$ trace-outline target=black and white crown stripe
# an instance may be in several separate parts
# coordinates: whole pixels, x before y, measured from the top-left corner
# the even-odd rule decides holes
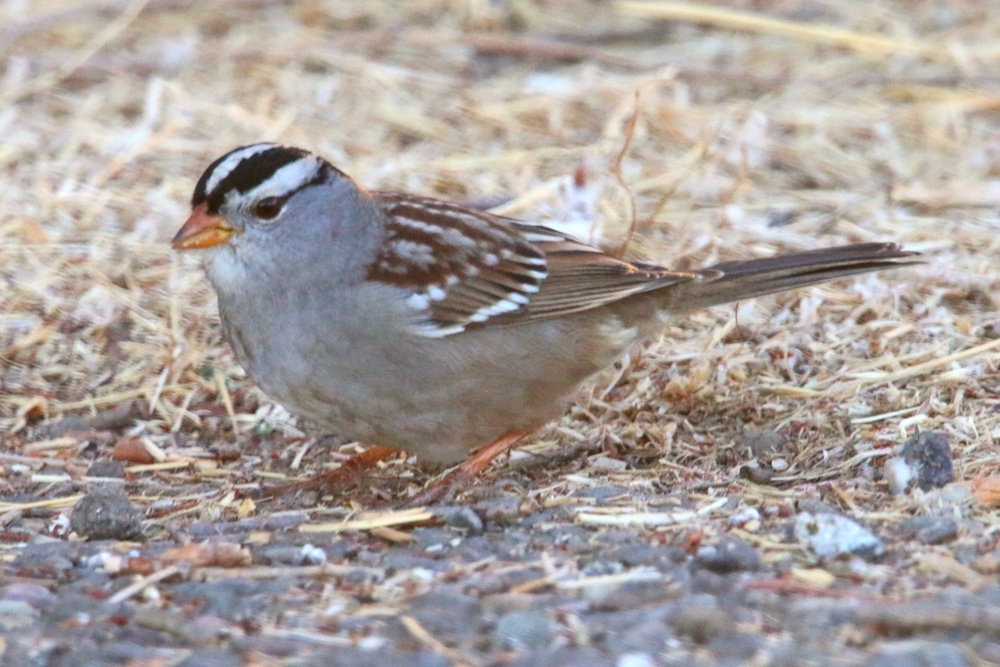
[[[298,190],[324,181],[336,170],[323,159],[307,151],[272,143],[259,143],[238,148],[219,158],[206,169],[195,188],[192,200],[192,207],[207,203],[208,213],[217,214],[221,207],[237,198],[249,201],[259,201],[268,197],[286,197]]]
[[[205,172],[205,179],[203,189],[204,193],[210,193],[216,191],[220,183],[237,168],[240,163],[267,150],[273,150],[277,146],[267,143],[261,143],[238,148],[223,156]]]

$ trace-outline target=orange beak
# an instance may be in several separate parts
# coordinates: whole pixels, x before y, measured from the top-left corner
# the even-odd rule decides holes
[[[173,249],[180,250],[204,249],[226,243],[236,230],[228,225],[222,217],[207,213],[207,204],[203,203],[197,206],[172,241]]]

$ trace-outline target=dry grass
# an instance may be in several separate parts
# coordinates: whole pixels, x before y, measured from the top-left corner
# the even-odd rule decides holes
[[[535,494],[550,502],[591,477],[658,491],[725,489],[750,504],[780,503],[796,495],[822,495],[862,517],[909,510],[911,500],[891,501],[876,469],[890,447],[918,429],[939,429],[951,438],[960,480],[996,475],[998,446],[996,310],[1000,144],[998,138],[997,19],[977,2],[730,2],[715,8],[666,2],[426,0],[411,2],[187,2],[180,0],[68,3],[42,2],[0,4],[3,85],[0,94],[0,416],[5,470],[0,492],[45,495],[54,481],[79,478],[91,456],[107,457],[112,442],[94,440],[101,431],[139,435],[184,466],[131,471],[157,495],[169,481],[181,498],[211,500],[220,516],[238,516],[231,490],[333,464],[346,454],[296,439],[297,427],[252,387],[220,340],[212,294],[194,263],[171,253],[167,242],[185,217],[192,184],[210,160],[237,145],[271,138],[317,150],[370,187],[406,189],[453,199],[500,202],[505,213],[547,220],[574,219],[612,248],[636,230],[629,252],[681,267],[849,242],[895,239],[928,255],[922,266],[785,295],[703,313],[669,328],[662,339],[606,376],[569,414],[521,451],[547,454],[582,446],[591,458],[551,467]],[[779,430],[793,442],[789,463],[777,489],[741,481],[736,436],[749,427]],[[216,463],[208,450],[229,444],[244,448],[241,463]],[[55,419],[82,415],[76,431],[47,431]],[[618,455],[643,461],[624,471],[601,466]],[[101,430],[86,419],[114,419],[125,425]],[[278,434],[259,438],[264,418],[277,424]],[[31,443],[69,437],[32,453]],[[633,116],[635,133],[617,164]],[[404,482],[416,473],[396,463]]]

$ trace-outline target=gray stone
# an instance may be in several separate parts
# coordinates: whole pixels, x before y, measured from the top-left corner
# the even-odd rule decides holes
[[[37,620],[40,612],[27,602],[19,600],[2,600],[0,603],[0,632],[9,632],[14,631],[32,626]]]
[[[966,658],[961,648],[953,644],[917,639],[885,642],[874,650],[878,651],[866,663],[866,667],[966,667],[971,664]]]
[[[720,574],[742,571],[755,571],[761,569],[763,562],[759,554],[751,545],[741,538],[729,535],[723,535],[715,544],[706,546],[699,549],[694,559],[695,564],[701,567]]]
[[[553,635],[553,627],[547,616],[542,612],[529,610],[513,612],[504,615],[497,621],[494,631],[495,646],[499,648],[516,650],[520,651],[541,649],[547,647],[551,643]]]
[[[894,494],[901,494],[915,487],[925,491],[943,487],[955,480],[950,447],[946,436],[935,432],[924,432],[916,435],[905,442],[900,449],[899,455],[886,461],[884,468],[884,476]]]
[[[142,535],[142,516],[136,507],[128,498],[121,484],[105,484],[97,487],[84,496],[73,509],[70,521],[70,529],[91,540],[134,540]]]
[[[815,514],[808,512],[802,512],[796,516],[793,531],[795,538],[810,549],[815,555],[822,559],[829,559],[846,554],[853,554],[869,560],[882,556],[885,551],[882,541],[867,529],[848,517],[837,514]]]
[[[760,429],[751,429],[744,432],[737,437],[735,442],[736,446],[742,449],[748,449],[754,457],[767,462],[775,455],[782,454],[787,450],[788,440],[778,432]]]
[[[952,517],[934,516],[920,516],[906,520],[901,525],[902,530],[914,536],[923,544],[932,545],[939,544],[953,540],[958,536],[958,523]]]
[[[435,516],[441,519],[445,525],[460,529],[472,534],[477,534],[482,532],[484,526],[483,521],[477,513],[472,509],[466,506],[461,506],[457,507],[448,507],[434,508],[433,512]]]

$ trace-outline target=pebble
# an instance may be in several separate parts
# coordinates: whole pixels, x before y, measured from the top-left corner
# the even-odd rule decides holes
[[[92,478],[103,478],[124,479],[126,465],[124,461],[120,461],[108,459],[103,459],[94,462],[87,471],[86,476]]]
[[[970,664],[967,660],[961,648],[950,643],[938,642],[920,639],[909,639],[884,643],[876,649],[877,653],[867,660],[864,667],[965,667]]]
[[[140,512],[127,496],[121,484],[107,484],[96,487],[84,496],[73,509],[70,521],[71,530],[91,540],[132,540],[142,536],[142,518]]]
[[[714,599],[711,600],[711,604],[698,604],[697,598],[693,597],[672,620],[672,624],[678,634],[688,637],[697,644],[705,644],[721,634],[729,632],[733,629],[734,621],[728,613],[715,605]]]
[[[770,485],[776,474],[773,470],[761,467],[759,464],[755,463],[752,465],[747,465],[741,466],[739,474],[743,478],[760,485]]]
[[[56,596],[45,587],[37,584],[26,582],[15,582],[0,588],[0,600],[7,601],[19,601],[34,605],[44,604],[56,598]]]
[[[179,663],[177,667],[240,667],[244,664],[244,660],[240,655],[224,649],[211,648],[207,649],[202,648],[194,651],[185,659]]]
[[[806,512],[816,514],[838,514],[837,510],[820,500],[815,498],[801,498],[796,503],[796,510],[800,513]]]
[[[884,476],[893,494],[897,496],[914,488],[918,488],[925,492],[937,488],[941,488],[955,480],[952,462],[952,454],[948,440],[944,435],[936,432],[922,432],[909,439],[901,446],[899,455],[888,459],[884,466]]]
[[[463,530],[471,534],[478,534],[483,531],[484,525],[482,518],[472,509],[466,506],[460,506],[456,507],[436,507],[433,511],[434,515],[442,521],[445,525]]]
[[[885,554],[885,548],[881,540],[867,529],[848,517],[834,513],[816,514],[809,512],[802,512],[796,516],[793,531],[795,538],[810,549],[815,555],[822,559],[831,559],[844,554],[852,554],[867,559],[877,558]]]
[[[507,496],[488,498],[476,502],[471,509],[487,523],[504,525],[513,524],[521,515],[521,507],[522,501],[519,497]]]
[[[670,598],[671,590],[658,577],[643,581],[630,581],[622,584],[594,585],[585,587],[582,593],[583,598],[587,600],[592,609],[605,612],[614,611],[624,611],[647,606],[652,603],[660,602]]]
[[[753,522],[760,521],[761,517],[760,512],[756,509],[751,507],[749,508],[744,508],[741,510],[730,515],[727,520],[728,525],[733,526],[742,526],[748,523]]]
[[[742,571],[755,571],[763,568],[763,562],[758,552],[747,542],[739,537],[724,535],[714,544],[700,548],[694,558],[694,563],[698,566],[720,574],[725,574]]]
[[[781,434],[772,430],[752,429],[744,432],[737,437],[735,443],[740,448],[749,449],[755,459],[768,460],[775,455],[784,451],[788,444],[788,440]]]
[[[650,655],[645,653],[628,653],[619,657],[615,664],[615,667],[656,667],[656,663]]]
[[[952,517],[936,516],[918,516],[906,520],[900,526],[903,531],[916,537],[922,544],[931,545],[941,544],[955,539],[958,535],[958,523]]]
[[[594,556],[601,562],[616,562],[625,568],[629,568],[645,566],[652,567],[664,573],[674,572],[678,566],[686,561],[688,556],[684,550],[674,546],[647,544],[628,544],[616,548],[604,549]]]
[[[173,602],[182,605],[188,605],[199,610],[203,614],[213,615],[229,621],[255,618],[265,612],[272,600],[278,596],[287,595],[292,583],[291,578],[283,578],[267,581],[262,581],[236,577],[228,579],[209,582],[187,581],[178,584],[173,590]]]
[[[9,632],[32,626],[37,622],[40,612],[27,602],[20,600],[0,600],[0,632]]]
[[[432,635],[445,642],[451,637],[462,637],[470,632],[470,624],[480,617],[480,606],[476,598],[453,590],[444,589],[415,597],[410,600],[410,608],[406,613],[415,619]],[[477,629],[471,629],[474,633]]]
[[[752,664],[754,656],[759,655],[766,639],[760,633],[749,631],[739,631],[734,628],[732,631],[719,634],[710,641],[707,648],[720,664],[746,665]]]
[[[530,610],[512,612],[504,615],[497,622],[493,633],[496,647],[520,651],[537,650],[549,646],[553,637],[553,629],[552,624],[545,613],[538,611]]]

